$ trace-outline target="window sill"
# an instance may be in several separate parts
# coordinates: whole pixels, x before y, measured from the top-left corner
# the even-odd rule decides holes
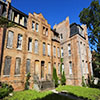
[[[28,51],[28,53],[32,53],[32,51]]]
[[[12,47],[8,47],[7,45],[7,49],[12,49]]]
[[[3,77],[10,77],[10,75],[3,75]]]
[[[20,77],[21,75],[19,73],[18,75],[14,75],[14,77]]]
[[[46,54],[43,54],[43,56],[46,56]]]
[[[23,49],[21,48],[17,48],[17,50],[21,51]]]

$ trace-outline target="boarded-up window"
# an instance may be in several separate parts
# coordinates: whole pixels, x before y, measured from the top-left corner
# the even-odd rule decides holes
[[[11,57],[7,56],[6,58],[5,56],[5,62],[3,74],[6,75],[10,75],[10,71],[11,63]]]
[[[46,45],[47,44],[43,43],[43,53],[44,57],[46,54]]]
[[[48,74],[51,74],[51,63],[49,61],[48,66]]]
[[[60,50],[58,46],[57,51],[58,57],[60,57]]]
[[[48,44],[48,56],[52,55],[51,54],[51,51],[50,44]]]
[[[26,64],[26,73],[29,73],[30,71],[30,63],[31,63],[30,59],[27,59]]]
[[[22,35],[20,34],[18,34],[17,47],[18,49],[22,49]]]
[[[16,58],[15,71],[15,75],[20,74],[20,68],[21,62],[21,58]]]
[[[28,40],[28,51],[32,52],[32,39],[30,37]]]
[[[36,32],[39,32],[39,25],[40,24],[36,23]]]
[[[54,45],[53,50],[53,56],[56,57],[56,47]]]
[[[8,34],[7,47],[8,48],[12,48],[13,44],[13,32],[11,31],[9,31]]]
[[[69,74],[72,74],[72,62],[69,62]]]
[[[35,51],[34,50],[35,54],[38,54],[38,48],[39,50],[38,45],[38,40],[35,40],[35,49],[34,47]]]
[[[35,29],[35,22],[33,20],[32,25],[33,32]]]
[[[68,55],[71,56],[71,46],[72,45],[68,44]]]
[[[33,72],[37,75],[39,75],[39,61],[37,61],[39,60],[35,61],[35,72]]]

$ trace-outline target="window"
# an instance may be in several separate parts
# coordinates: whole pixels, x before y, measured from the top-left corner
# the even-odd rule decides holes
[[[72,45],[68,44],[68,55],[71,56],[71,46]]]
[[[30,72],[30,59],[27,59],[26,64],[26,74]]]
[[[64,71],[64,64],[62,62],[62,74]]]
[[[13,32],[11,31],[9,31],[8,34],[7,47],[8,48],[12,48],[13,44]]]
[[[17,47],[18,49],[22,49],[22,35],[20,34],[18,34]]]
[[[46,29],[46,36],[48,36],[48,29]]]
[[[58,57],[60,57],[60,51],[59,46],[57,49]]]
[[[38,40],[35,40],[35,54],[38,54]]]
[[[56,47],[54,45],[53,50],[53,56],[56,57]]]
[[[35,22],[33,20],[32,25],[33,32],[35,29]]]
[[[21,62],[21,58],[16,58],[15,71],[15,75],[21,74],[20,73],[20,68]]]
[[[46,45],[47,44],[43,43],[43,55],[46,55]]]
[[[72,62],[69,62],[69,74],[72,74]]]
[[[45,36],[45,27],[43,27],[43,33]]]
[[[63,47],[61,47],[61,57],[62,59],[64,55],[63,51]]]
[[[32,52],[32,39],[30,37],[28,40],[28,51]]]
[[[88,69],[88,65],[86,60],[86,73],[89,73]]]
[[[40,24],[36,23],[36,32],[39,32],[39,25]]]
[[[84,60],[82,60],[82,62],[83,72],[85,75],[85,67]]]
[[[51,63],[49,61],[48,66],[48,74],[51,74]]]
[[[51,54],[51,51],[50,44],[48,44],[48,56],[52,55]]]
[[[58,63],[58,74],[60,74],[60,63]]]
[[[39,68],[39,61],[37,59],[35,62],[35,69],[34,74],[38,76],[39,78],[39,73],[40,69]]]
[[[63,37],[63,34],[61,33],[60,38],[62,41]]]
[[[6,75],[10,75],[10,71],[11,63],[11,57],[7,56],[6,58],[5,56],[5,62],[3,74]]]

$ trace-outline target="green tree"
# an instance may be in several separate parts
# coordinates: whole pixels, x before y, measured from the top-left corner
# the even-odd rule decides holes
[[[63,58],[61,58],[61,64],[60,68],[61,78],[61,85],[65,85],[66,83],[66,81],[65,72],[63,71],[62,70]]]
[[[58,85],[58,79],[56,69],[57,68],[53,67],[53,80],[55,84],[55,87],[59,86]]]
[[[79,15],[80,19],[80,21],[82,24],[86,24],[89,32],[88,35],[90,44],[92,51],[96,52],[95,53],[94,58],[95,59],[93,63],[96,63],[94,64],[98,67],[96,71],[98,71],[99,74],[98,75],[100,74],[100,5],[98,0],[93,0],[88,8],[85,8],[81,11]]]

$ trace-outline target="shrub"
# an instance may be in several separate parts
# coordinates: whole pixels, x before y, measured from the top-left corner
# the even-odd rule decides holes
[[[59,86],[58,85],[58,79],[56,69],[57,68],[53,67],[53,80],[55,84],[55,87]]]
[[[30,89],[29,88],[29,84],[30,86],[29,80],[31,76],[30,77],[30,73],[28,73],[26,78],[25,89],[26,90]]]
[[[85,80],[84,81],[84,76],[82,76],[82,86],[85,87],[86,87]]]
[[[61,76],[61,85],[65,85],[66,84],[66,80],[64,70],[63,73]]]
[[[0,99],[4,98],[4,97],[9,95],[9,93],[13,92],[14,89],[13,89],[12,85],[10,85],[3,83],[0,82],[0,87],[1,85],[0,92]]]

